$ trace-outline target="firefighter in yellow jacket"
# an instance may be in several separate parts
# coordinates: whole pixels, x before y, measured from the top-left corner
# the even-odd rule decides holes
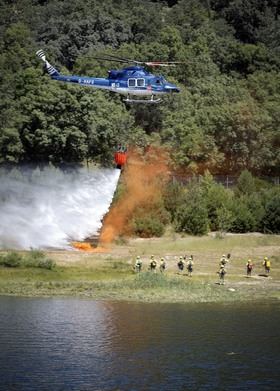
[[[264,257],[263,264],[265,271],[266,274],[269,275],[271,267],[271,261],[266,257]]]

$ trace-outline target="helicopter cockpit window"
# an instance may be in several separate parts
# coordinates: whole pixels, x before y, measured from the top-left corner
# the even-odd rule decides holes
[[[161,85],[162,83],[161,79],[156,79],[155,84],[157,85]]]

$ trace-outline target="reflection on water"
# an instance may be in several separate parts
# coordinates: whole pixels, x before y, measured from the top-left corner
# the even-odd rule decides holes
[[[10,391],[15,390],[84,391],[97,390],[280,390],[278,371],[280,360],[279,345],[280,333],[280,311],[278,305],[252,305],[240,306],[172,304],[150,304],[103,302],[74,299],[30,299],[1,297],[0,305],[0,390]]]

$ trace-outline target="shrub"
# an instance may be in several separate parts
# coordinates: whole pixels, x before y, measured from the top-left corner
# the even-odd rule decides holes
[[[15,252],[8,252],[7,254],[3,255],[1,255],[0,260],[0,264],[6,267],[19,267],[22,261],[22,257],[19,253]]]
[[[208,215],[206,206],[202,204],[199,203],[195,204],[191,204],[187,206],[183,206],[178,210],[176,218],[176,231],[183,231],[195,235],[202,235],[207,233],[208,229]]]
[[[253,215],[249,209],[245,201],[246,200],[241,198],[239,199],[235,199],[233,202],[231,211],[232,213],[233,219],[230,230],[232,232],[236,232],[240,233],[251,232],[253,231],[256,225],[256,221]]]
[[[55,261],[51,260],[53,259],[46,258],[41,260],[40,261],[38,265],[39,268],[48,269],[48,270],[52,270],[54,269],[56,265]]]
[[[253,193],[253,194],[247,197],[246,203],[249,210],[253,217],[255,222],[254,225],[253,230],[261,231],[263,223],[262,223],[265,212],[265,209],[264,209],[262,197],[260,193]]]
[[[24,266],[27,267],[39,267],[39,263],[46,258],[45,254],[41,251],[39,250],[31,249],[27,254],[24,260]]]
[[[178,209],[176,215],[176,220],[175,227],[176,231],[183,231],[191,234],[198,235],[202,235],[207,233],[209,224],[207,208],[205,198],[201,189],[198,184],[190,184],[183,203]]]
[[[245,171],[242,171],[238,179],[236,187],[236,192],[238,195],[247,194],[251,194],[255,192],[256,190],[256,184],[255,179],[252,175],[248,170],[243,170]]]
[[[230,229],[232,225],[233,218],[232,214],[226,207],[222,206],[221,208],[217,209],[217,227],[219,231],[219,234],[216,236],[221,238],[225,236],[226,232],[228,232]]]
[[[164,206],[171,216],[171,220],[174,221],[176,214],[177,209],[179,208],[181,204],[184,200],[184,188],[182,185],[177,182],[169,182],[166,186],[163,193]]]
[[[203,191],[203,197],[206,203],[208,213],[208,217],[211,230],[215,230],[220,229],[219,226],[221,222],[221,210],[228,210],[233,194],[230,190],[226,189],[220,184],[213,183],[211,187],[208,188],[206,193]]]
[[[135,234],[141,237],[150,237],[154,236],[158,237],[163,235],[166,226],[170,221],[170,215],[168,211],[164,207],[163,201],[161,197],[155,196],[157,197],[151,197],[151,199],[140,205],[135,209],[133,219],[133,230]]]
[[[139,217],[135,217],[133,222],[134,230],[135,234],[141,237],[150,237],[154,236],[159,237],[163,235],[165,227],[163,223],[157,218],[154,217],[156,216],[152,216],[146,215],[148,216]]]

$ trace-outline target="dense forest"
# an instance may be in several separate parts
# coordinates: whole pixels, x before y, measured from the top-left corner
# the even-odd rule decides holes
[[[166,225],[172,223],[176,230],[199,234],[212,230],[242,232],[257,230],[265,232],[280,232],[280,199],[279,186],[274,188],[252,176],[280,176],[280,2],[276,0],[183,0],[179,1],[123,0],[0,0],[0,106],[0,164],[14,164],[30,162],[54,164],[94,162],[109,166],[112,162],[113,151],[119,143],[145,149],[149,145],[166,148],[173,161],[174,172],[186,174],[204,174],[199,184],[193,183],[184,188],[177,182],[168,184],[159,198],[144,208],[139,207],[131,221],[135,233],[142,236],[161,235]],[[161,105],[148,105],[142,104],[127,106],[119,95],[84,87],[55,82],[43,72],[41,64],[34,52],[42,48],[47,54],[49,61],[65,74],[76,74],[106,78],[108,70],[120,66],[93,58],[111,54],[143,61],[180,61],[179,66],[150,71],[163,75],[182,89],[179,94],[166,97]],[[229,191],[214,182],[211,174],[240,175],[236,188]]]
[[[168,147],[176,166],[190,172],[201,172],[208,168],[213,173],[239,173],[245,168],[259,175],[279,175],[280,158],[280,3],[276,0],[183,0],[179,1],[95,0],[2,0],[0,18],[0,106],[0,162],[75,162],[92,161],[110,165],[114,148],[120,143],[142,146],[154,143]],[[57,83],[43,74],[41,65],[34,53],[40,48],[44,49],[50,61],[64,73],[106,77],[108,69],[119,66],[94,59],[93,56],[109,53],[141,60],[184,61],[179,66],[158,71],[181,88],[181,94],[169,97],[159,106],[140,105],[127,107],[120,96],[88,88]]]

